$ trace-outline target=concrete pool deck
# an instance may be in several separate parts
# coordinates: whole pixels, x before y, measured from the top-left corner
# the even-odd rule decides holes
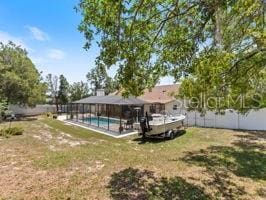
[[[62,116],[58,116],[58,120],[63,122],[68,125],[72,125],[76,126],[93,131],[115,138],[121,138],[133,135],[138,134],[138,132],[137,130],[133,130],[129,132],[125,133],[120,133],[122,134],[116,133],[118,132],[104,130],[103,128],[92,126],[91,125],[80,122],[75,122],[70,120],[66,120],[66,117]]]

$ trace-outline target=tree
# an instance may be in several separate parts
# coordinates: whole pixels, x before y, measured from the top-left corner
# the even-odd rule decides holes
[[[40,74],[28,56],[26,51],[19,46],[11,42],[6,45],[0,42],[0,97],[6,100],[8,104],[18,104],[23,105],[34,106],[38,103],[41,103],[45,101],[45,95],[46,87],[41,78]]]
[[[0,98],[0,123],[4,117],[5,117],[6,113],[8,110],[8,106],[7,101],[2,98]]]
[[[58,95],[59,103],[62,105],[64,105],[68,103],[69,89],[69,84],[66,78],[62,75],[60,75],[59,80],[59,88]]]
[[[50,74],[49,73],[46,77],[46,83],[48,87],[47,92],[48,92],[48,96],[51,98],[51,102],[56,105],[57,112],[59,109],[59,105],[58,107],[59,101],[59,89],[58,76]]]
[[[130,1],[122,0],[114,1],[104,0],[100,1],[88,0],[80,0],[77,10],[81,12],[82,18],[79,28],[86,38],[85,49],[89,48],[92,40],[97,36],[98,42],[101,50],[98,60],[108,67],[118,66],[118,80],[124,91],[124,96],[133,95],[138,96],[142,94],[145,88],[151,88],[157,83],[160,77],[168,74],[174,76],[177,81],[182,79],[181,96],[190,99],[194,97],[205,96],[210,97],[214,95],[223,98],[235,98],[248,95],[246,102],[251,106],[261,103],[265,97],[265,93],[255,94],[265,78],[263,71],[265,67],[266,50],[265,43],[263,0],[226,0],[222,1],[214,0],[178,0],[134,0]],[[243,106],[237,101],[232,101],[229,106],[244,112]],[[206,100],[195,108],[201,111],[206,110]],[[226,105],[220,105],[218,110],[226,108]]]
[[[79,100],[86,97],[90,96],[89,91],[89,89],[88,84],[81,81],[79,82],[74,82],[70,87],[70,100],[73,101]]]
[[[120,89],[118,81],[117,82],[116,77],[112,78],[108,76],[105,81],[105,88],[104,86],[105,94],[107,95],[114,92],[119,90]]]
[[[96,67],[91,69],[91,70],[87,75],[87,80],[93,85],[94,89],[94,93],[96,93],[96,90],[101,89],[105,89],[105,94],[109,95],[107,94],[114,92],[118,87],[118,85],[116,81],[110,77],[108,76],[105,65],[97,60],[96,59],[95,65],[96,63]]]

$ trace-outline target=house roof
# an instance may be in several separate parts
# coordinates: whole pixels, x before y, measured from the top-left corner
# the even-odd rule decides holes
[[[123,96],[115,95],[112,95],[108,96],[92,96],[76,101],[71,103],[77,103],[98,104],[103,104],[120,105],[142,105],[147,103],[147,102],[141,99],[132,97],[126,98],[121,97]]]
[[[180,84],[174,84],[170,85],[164,85],[156,86],[150,90],[147,89],[145,90],[143,95],[139,97],[138,98],[143,100],[149,103],[160,103],[164,104],[175,100],[177,99],[173,96],[176,95],[178,93],[179,85]],[[110,95],[121,95],[122,91],[121,90],[113,93]]]
[[[170,85],[164,85],[156,86],[149,91],[148,89],[145,90],[143,95],[139,97],[141,99],[147,102],[152,103],[162,103],[162,104],[170,102],[176,100],[176,99],[174,96],[178,93],[179,85],[180,84],[174,84]]]

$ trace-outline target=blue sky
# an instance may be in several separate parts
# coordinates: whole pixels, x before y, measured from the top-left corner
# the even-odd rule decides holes
[[[43,76],[49,73],[55,74],[57,75],[64,74],[69,81],[70,82],[80,81],[81,80],[86,81],[86,75],[89,70],[94,67],[94,61],[99,53],[99,49],[94,42],[90,50],[86,51],[82,48],[84,43],[84,37],[77,29],[81,16],[72,8],[78,4],[79,0],[0,0],[0,41],[6,43],[9,39],[27,49],[30,57],[38,69],[38,70],[43,72]],[[172,84],[172,79],[168,77],[161,79],[160,84]],[[115,69],[110,69],[108,73],[112,77],[115,73]]]

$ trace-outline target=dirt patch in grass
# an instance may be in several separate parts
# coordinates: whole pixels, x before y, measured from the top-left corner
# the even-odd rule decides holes
[[[49,144],[49,149],[53,151],[59,150],[60,148],[60,146],[65,145],[72,147],[78,146],[79,145],[83,145],[88,143],[88,141],[80,139],[81,138],[76,138],[68,134],[56,129],[53,129],[49,126],[45,124],[34,125],[41,131],[31,136],[39,140],[43,143]]]

